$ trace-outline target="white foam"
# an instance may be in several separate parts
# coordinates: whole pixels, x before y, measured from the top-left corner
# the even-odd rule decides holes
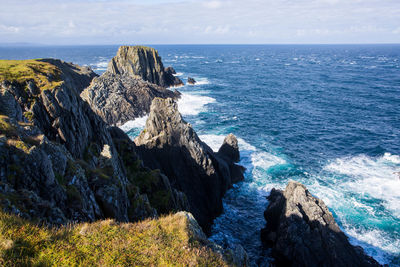
[[[176,72],[178,73],[172,75],[176,76],[182,76],[184,74],[181,72]]]
[[[387,258],[386,252],[393,254],[397,254],[400,253],[400,239],[395,240],[388,238],[386,233],[380,230],[376,229],[365,230],[361,230],[346,224],[344,225],[346,234],[350,236],[349,240],[351,244],[358,246],[362,246],[368,255],[372,256],[376,260],[381,264],[390,264],[390,259]],[[381,248],[384,252],[376,250],[375,246]],[[365,245],[369,243],[371,245]]]
[[[209,146],[215,152],[217,152],[223,143],[225,136],[225,135],[205,134],[203,135],[199,135],[199,138]],[[239,146],[239,149],[241,152],[245,150],[251,151],[255,151],[256,149],[255,147],[248,143],[243,139],[239,137],[237,137]]]
[[[278,165],[285,164],[286,162],[284,159],[267,152],[255,152],[257,153],[252,153],[251,158],[253,166],[256,167],[263,168],[261,169],[266,170],[273,166]]]
[[[217,101],[214,98],[206,96],[186,93],[182,93],[181,97],[178,101],[178,106],[179,112],[183,115],[196,115],[206,110],[206,105]]]
[[[193,85],[205,85],[210,84],[210,82],[207,78],[195,77],[194,78],[196,81],[197,82]]]
[[[376,158],[372,158],[362,154],[354,157],[342,158],[337,159],[327,165],[324,169],[335,173],[345,175],[349,177],[341,186],[353,192],[363,195],[367,194],[372,197],[378,199],[383,200],[383,204],[387,210],[391,211],[395,217],[400,218],[400,174],[398,173],[400,170],[400,157],[386,152],[383,156]]]
[[[121,129],[126,132],[134,128],[142,129],[145,128],[147,117],[148,119],[148,115],[145,115],[145,116],[137,118],[134,120],[129,121],[124,124],[118,127]]]
[[[199,135],[199,138],[204,142],[215,152],[217,152],[223,143],[225,136],[223,135],[205,134],[203,135]]]

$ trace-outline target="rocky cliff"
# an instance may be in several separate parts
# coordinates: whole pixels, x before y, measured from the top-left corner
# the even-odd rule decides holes
[[[171,265],[244,266],[248,265],[246,252],[239,246],[231,250],[226,250],[209,241],[191,214],[184,212],[158,217],[159,214],[192,209],[187,196],[170,183],[170,179],[160,171],[145,166],[136,153],[137,147],[122,130],[115,127],[109,127],[78,95],[96,75],[88,69],[57,60],[56,59],[17,61],[0,60],[0,265],[8,266],[23,265],[155,265]],[[209,156],[203,155],[208,173],[216,170],[209,166],[211,160],[220,161],[212,157],[211,151]],[[224,180],[223,191],[229,186],[229,177],[224,174]],[[226,143],[235,147],[234,136]],[[199,143],[203,150],[211,150],[203,144]],[[113,220],[96,221],[105,218],[113,218]],[[194,134],[196,142],[200,142],[194,132],[188,128]],[[224,170],[228,173],[230,168],[225,165]],[[175,168],[175,164],[171,162],[170,168]],[[218,180],[223,180],[217,176],[211,176]],[[181,136],[183,141],[188,136]],[[138,223],[121,223],[129,221]],[[229,153],[221,153],[228,157]],[[170,98],[167,103],[173,103]]]
[[[87,69],[57,60],[38,60],[12,61],[2,60],[0,64],[0,171],[0,196],[4,210],[16,213],[26,218],[38,218],[49,223],[64,223],[71,220],[86,221],[109,217],[121,221],[132,221],[158,215],[157,209],[149,204],[163,202],[158,207],[160,213],[187,208],[183,194],[173,189],[164,175],[144,167],[134,152],[135,146],[123,132],[108,127],[101,118],[92,111],[87,103],[80,98],[79,94],[96,74]]]
[[[189,123],[184,121],[178,110],[177,105],[172,99],[155,98],[152,103],[149,116],[146,123],[146,127],[134,141],[138,146],[138,153],[146,165],[151,168],[158,169],[165,173],[174,187],[186,194],[191,211],[203,229],[208,232],[214,218],[222,212],[222,198],[227,189],[231,187],[233,181],[242,180],[244,168],[236,166],[234,162],[238,160],[239,155],[236,137],[229,135],[219,153],[214,153],[211,148],[201,141]]]
[[[183,82],[177,77],[173,76],[174,72],[171,68],[164,69],[164,67],[158,52],[153,48],[142,46],[121,46],[118,50],[117,54],[109,63],[107,71],[116,74],[122,75],[127,74],[133,77],[137,77],[149,82],[163,87],[178,86],[183,85]]]
[[[261,239],[267,246],[272,247],[272,254],[275,259],[276,266],[379,266],[379,264],[369,256],[365,255],[361,247],[355,247],[350,244],[347,237],[340,229],[327,207],[323,201],[311,195],[304,185],[294,181],[290,181],[284,191],[273,189],[268,197],[269,204],[264,214],[267,224],[261,233]]]
[[[183,83],[172,74],[175,72],[170,66],[165,72],[161,59],[155,49],[146,47],[138,46],[133,47],[127,46],[122,46],[118,51],[117,55],[112,59],[106,72],[99,77],[94,79],[88,88],[86,88],[80,95],[100,117],[106,122],[111,125],[121,125],[128,121],[149,113],[151,102],[155,97],[167,98],[168,97],[176,99],[180,97],[180,93],[176,90],[173,92],[164,87]]]

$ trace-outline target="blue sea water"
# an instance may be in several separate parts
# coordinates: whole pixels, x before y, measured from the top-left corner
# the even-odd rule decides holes
[[[267,205],[265,197],[272,187],[283,189],[290,179],[304,183],[312,194],[322,199],[330,208],[342,230],[349,236],[351,243],[362,246],[367,253],[383,264],[400,266],[400,175],[395,173],[400,171],[400,45],[220,45],[216,46],[176,45],[155,45],[163,59],[164,64],[173,66],[184,81],[190,76],[198,81],[197,85],[178,88],[184,94],[178,104],[180,110],[187,121],[191,123],[201,138],[215,150],[221,145],[225,135],[232,132],[238,137],[241,151],[241,163],[247,168],[246,179],[227,193],[224,199],[224,213],[216,219],[210,239],[223,246],[241,244],[248,251],[253,264],[266,265],[266,261],[259,258],[268,257],[268,252],[261,249],[259,231],[265,224],[263,213]],[[108,62],[116,53],[118,46],[71,46],[67,47],[0,47],[0,59],[15,59],[53,57],[83,65],[89,65],[100,74],[105,70]],[[133,137],[144,127],[145,118],[140,118],[121,127]]]

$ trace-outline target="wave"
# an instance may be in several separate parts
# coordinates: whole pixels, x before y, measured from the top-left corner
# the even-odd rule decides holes
[[[215,152],[217,152],[223,143],[224,139],[226,135],[206,134],[202,134],[204,135],[199,135],[199,138],[204,142]],[[237,136],[239,147],[240,152],[245,151],[255,151],[256,149],[255,147],[248,143],[243,139]]]
[[[149,115],[145,115],[145,116],[137,118],[134,120],[129,121],[124,124],[118,127],[121,129],[126,132],[127,132],[135,128],[142,129],[145,127],[148,116]]]
[[[172,75],[176,76],[182,76],[184,74],[181,72],[176,72],[178,73]]]
[[[182,93],[181,97],[178,101],[178,108],[179,112],[183,115],[196,115],[202,112],[206,111],[206,105],[212,103],[216,102],[216,99],[207,96],[191,94],[187,93]]]
[[[205,85],[210,84],[210,82],[207,78],[203,78],[195,77],[196,83],[193,85]]]
[[[400,218],[400,174],[398,173],[400,170],[400,156],[387,153],[385,153],[382,157],[372,158],[365,155],[359,155],[354,157],[340,158],[335,160],[326,166],[324,169],[335,173],[347,176],[349,178],[341,185],[344,187],[361,195],[367,195],[370,197],[381,200],[384,207],[392,212],[395,217]]]

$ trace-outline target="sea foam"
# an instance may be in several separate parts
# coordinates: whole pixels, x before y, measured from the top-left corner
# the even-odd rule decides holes
[[[181,97],[178,101],[178,109],[181,114],[185,116],[186,115],[196,115],[202,112],[206,111],[206,105],[217,101],[214,98],[206,96],[193,94],[186,93],[182,93]]]
[[[338,174],[345,175],[349,178],[341,186],[353,192],[364,195],[366,194],[372,197],[383,201],[383,204],[387,210],[390,210],[396,218],[400,218],[400,174],[398,173],[400,170],[400,157],[386,152],[382,157],[372,158],[365,155],[359,155],[354,157],[340,158],[335,160],[326,166],[324,169]]]

